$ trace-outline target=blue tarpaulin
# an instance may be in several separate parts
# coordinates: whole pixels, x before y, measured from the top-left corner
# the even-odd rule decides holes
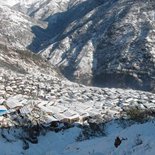
[[[0,106],[0,116],[1,116],[7,113],[7,110],[5,106]]]

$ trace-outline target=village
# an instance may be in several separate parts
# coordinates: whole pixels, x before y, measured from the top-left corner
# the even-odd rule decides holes
[[[60,79],[42,74],[37,77],[26,75],[27,76],[20,75],[15,78],[13,74],[10,76],[6,76],[5,73],[0,75],[0,121],[1,127],[21,126],[25,126],[27,122],[25,121],[27,120],[34,124],[41,124],[47,126],[54,122],[60,122],[72,124],[76,122],[77,123],[82,124],[89,118],[97,117],[101,118],[103,122],[119,118],[125,115],[124,111],[132,107],[136,107],[138,109],[154,109],[155,105],[155,95],[151,93],[140,91],[116,89],[112,88],[104,88],[86,87],[80,84],[73,83],[63,79]]]

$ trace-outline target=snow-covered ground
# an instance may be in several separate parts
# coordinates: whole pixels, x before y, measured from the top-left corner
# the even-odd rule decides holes
[[[19,3],[23,5],[29,5],[34,3],[40,0],[1,0],[1,4],[2,3],[9,6],[13,6]]]
[[[80,131],[80,129],[76,127],[57,133],[51,132],[47,133],[46,136],[40,136],[38,144],[30,144],[30,148],[27,150],[22,150],[22,143],[19,139],[15,142],[9,143],[5,141],[1,138],[0,142],[1,150],[1,155],[154,155],[155,153],[155,139],[154,141],[155,133],[155,123],[153,122],[149,122],[142,124],[136,124],[126,128],[125,129],[121,128],[119,124],[113,122],[107,126],[106,131],[107,135],[104,137],[96,138],[89,140],[84,141],[82,142],[78,142],[74,139],[79,135]],[[127,140],[122,141],[122,142],[118,148],[115,148],[114,144],[116,136],[118,136]]]
[[[141,124],[137,125],[139,124],[132,125],[132,126],[125,129],[120,129],[119,125],[113,124],[109,127],[108,134],[106,137],[98,138],[86,141],[80,143],[76,143],[69,145],[67,150],[64,150],[64,154],[67,155],[143,155],[154,155],[155,153],[155,143],[154,138],[155,134],[154,129],[155,131],[155,124],[152,122],[147,122],[149,123]],[[115,148],[114,144],[115,138],[118,136],[125,139],[127,138],[127,140],[122,141],[121,145],[117,148]]]

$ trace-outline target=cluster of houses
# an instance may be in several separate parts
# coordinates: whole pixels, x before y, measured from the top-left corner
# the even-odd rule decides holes
[[[0,85],[0,125],[4,127],[11,126],[22,126],[28,124],[29,122],[33,122],[33,124],[39,123],[40,124],[47,125],[53,122],[63,122],[72,123],[77,122],[82,123],[89,118],[98,116],[104,120],[108,120],[116,118],[120,118],[123,114],[125,108],[136,107],[143,109],[155,108],[155,95],[152,93],[134,90],[127,90],[111,88],[104,88],[88,87],[57,78],[51,76],[39,75],[37,77],[29,75],[21,76],[8,76],[4,74],[3,77],[1,74]]]
[[[19,123],[22,116],[22,119],[28,118],[28,120],[32,122],[34,121],[42,124],[47,125],[53,122],[63,122],[72,123],[77,122],[81,123],[91,116],[92,117],[101,115],[103,111],[102,108],[102,104],[98,105],[96,109],[92,106],[88,104],[76,103],[71,102],[65,103],[56,103],[52,101],[38,100],[30,100],[26,99],[21,95],[16,95],[16,96],[8,98],[7,100],[1,98],[0,101],[0,123],[2,127],[13,126],[18,123],[20,124],[18,125],[22,125]],[[16,116],[16,121],[14,121],[14,116]],[[23,121],[23,126],[25,122],[23,119]]]

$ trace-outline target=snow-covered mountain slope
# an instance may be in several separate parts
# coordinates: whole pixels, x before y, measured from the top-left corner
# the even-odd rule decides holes
[[[2,3],[8,6],[13,7],[13,6],[18,4],[23,5],[26,7],[26,6],[31,5],[34,3],[35,3],[40,0],[1,0],[0,4],[1,3]]]
[[[61,74],[59,74],[58,70],[45,61],[42,57],[27,50],[20,50],[15,48],[9,47],[6,45],[0,43],[0,71],[1,75],[6,72],[7,77],[12,75],[9,75],[9,72],[18,77],[18,74],[23,74],[21,75],[28,74],[36,76],[42,74],[46,74],[48,75],[62,77]]]
[[[155,27],[154,16],[154,2],[150,1],[146,3],[145,1],[119,0],[111,0],[107,1],[95,0],[55,0],[51,1],[47,0],[40,0],[28,1],[16,1],[11,8],[1,7],[1,19],[3,24],[1,24],[1,34],[3,42],[9,42],[11,45],[23,48],[25,47],[35,52],[39,52],[54,65],[60,68],[66,77],[72,80],[86,84],[113,87],[127,87],[146,90],[153,90],[154,86],[154,60],[155,57],[154,52],[154,31]],[[34,20],[41,20],[42,23],[34,22]],[[4,25],[12,25],[9,27],[17,27],[12,29]],[[15,21],[18,15],[18,23],[15,23]],[[18,11],[24,12],[20,14]],[[48,27],[44,26],[48,23]],[[8,3],[11,1],[5,1]]]
[[[1,43],[21,49],[26,49],[27,46],[31,44],[32,41],[33,43],[33,38],[35,37],[33,32],[32,29],[33,25],[38,26],[34,31],[38,32],[38,40],[36,41],[36,45],[41,43],[43,39],[44,41],[44,37],[41,38],[40,35],[42,35],[43,37],[44,32],[39,27],[45,28],[46,26],[47,25],[40,22],[38,22],[33,19],[33,20],[28,16],[23,14],[8,7],[3,5],[0,5],[0,41]],[[45,35],[47,39],[47,37],[49,36]]]
[[[45,0],[39,1],[41,0],[36,0],[34,1],[29,1],[32,3],[23,3],[22,1],[13,6],[13,8],[27,14],[28,15],[35,18],[35,19],[44,20],[50,16],[57,13],[62,12],[67,10],[69,6],[69,1],[71,0],[56,0],[48,1],[50,0]]]
[[[48,19],[51,15],[59,13],[67,10],[67,8],[77,4],[78,0],[76,4],[74,3],[75,1],[58,0],[53,1],[45,0],[44,1],[36,0],[31,1],[25,0],[13,1],[7,0],[9,1],[1,1],[0,3],[0,7],[1,31],[1,37],[4,42],[9,42],[10,45],[19,48],[24,49],[28,48],[34,51],[39,51],[38,47],[39,47],[45,44],[45,46],[48,42],[53,36],[49,28],[46,31],[47,21],[52,21],[50,22],[55,23],[57,20],[57,14],[55,18]],[[56,30],[57,34],[58,30]],[[37,20],[40,19],[39,21]],[[43,20],[45,21],[40,21]],[[32,39],[35,38],[34,40]],[[20,44],[19,42],[20,39]]]
[[[13,0],[15,1],[7,0],[8,1],[3,0],[0,2],[11,7],[15,9],[16,10],[20,11],[32,17],[35,17],[35,19],[39,19],[43,20],[54,14],[66,11],[67,10],[71,7],[78,4],[80,2],[85,1],[83,0],[51,0],[53,1],[47,0]]]
[[[72,7],[66,11],[49,17],[49,25],[47,29],[51,35],[50,46],[46,49],[42,51],[44,56],[46,56],[51,62],[51,63],[60,67],[65,75],[72,80],[83,81],[83,83],[94,83],[105,86],[122,87],[129,87],[141,89],[150,90],[153,88],[152,83],[154,83],[154,53],[155,46],[154,45],[154,32],[155,28],[154,15],[154,2],[150,0],[147,4],[145,1],[117,0],[102,1],[88,0],[89,1],[82,2],[77,5]],[[46,48],[46,45],[41,47]]]
[[[9,6],[13,6],[20,2],[20,0],[1,0],[0,3],[1,4]]]

